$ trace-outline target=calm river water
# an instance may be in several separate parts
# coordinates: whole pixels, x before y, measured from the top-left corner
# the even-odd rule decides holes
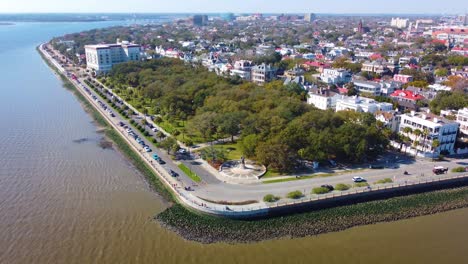
[[[241,263],[464,263],[468,263],[468,210],[460,210],[432,216],[355,228],[342,232],[300,239],[284,239],[259,243],[234,245],[224,244],[203,245],[186,241],[161,227],[150,219],[165,208],[164,202],[150,190],[143,177],[115,150],[103,150],[98,145],[101,135],[89,116],[71,93],[63,88],[61,82],[43,62],[35,50],[36,45],[53,37],[92,28],[108,26],[116,23],[20,23],[13,26],[0,26],[0,235],[0,263]]]

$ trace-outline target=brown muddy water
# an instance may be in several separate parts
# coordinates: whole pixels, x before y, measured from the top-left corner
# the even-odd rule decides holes
[[[35,45],[54,36],[107,25],[96,23],[83,23],[73,24],[19,23],[12,26],[0,28],[0,53],[1,63],[0,108],[0,263],[208,263],[468,263],[468,209],[394,222],[354,228],[341,232],[299,239],[283,239],[252,244],[218,244],[204,245],[183,240],[175,234],[160,227],[151,217],[167,208],[165,204],[147,185],[143,177],[114,149],[102,149],[99,145],[102,135],[97,130],[91,119],[71,93],[61,87],[61,82],[43,62],[35,50]]]

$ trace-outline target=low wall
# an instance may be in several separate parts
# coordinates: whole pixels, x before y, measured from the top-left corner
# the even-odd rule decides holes
[[[418,184],[410,184],[403,186],[392,188],[383,188],[376,190],[365,191],[354,193],[355,194],[339,195],[339,194],[334,197],[327,197],[327,198],[294,204],[289,204],[284,206],[270,207],[268,213],[267,217],[271,217],[319,210],[329,208],[354,204],[378,200],[382,200],[390,198],[415,194],[446,189],[468,186],[468,175],[464,175],[450,179],[446,179],[436,180]]]

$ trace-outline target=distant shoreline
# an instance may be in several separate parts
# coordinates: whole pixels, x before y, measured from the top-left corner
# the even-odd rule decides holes
[[[0,26],[7,26],[16,25],[14,23],[8,22],[0,22]]]

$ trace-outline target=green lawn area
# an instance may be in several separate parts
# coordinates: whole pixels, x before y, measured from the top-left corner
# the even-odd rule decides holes
[[[294,181],[308,179],[319,177],[323,176],[320,174],[318,175],[303,176],[298,178],[294,177],[285,178],[277,179],[273,180],[263,181],[264,184],[278,183],[283,182]]]
[[[226,156],[227,160],[240,160],[242,156],[242,153],[238,144],[236,143],[224,143],[226,144],[221,144],[215,145],[215,148],[222,149],[224,149],[226,153]]]
[[[195,173],[188,168],[188,167],[181,163],[178,166],[183,172],[195,182],[197,183],[201,182],[201,178]]]
[[[271,178],[281,176],[282,174],[276,171],[269,169],[267,171],[262,178],[263,179]]]

